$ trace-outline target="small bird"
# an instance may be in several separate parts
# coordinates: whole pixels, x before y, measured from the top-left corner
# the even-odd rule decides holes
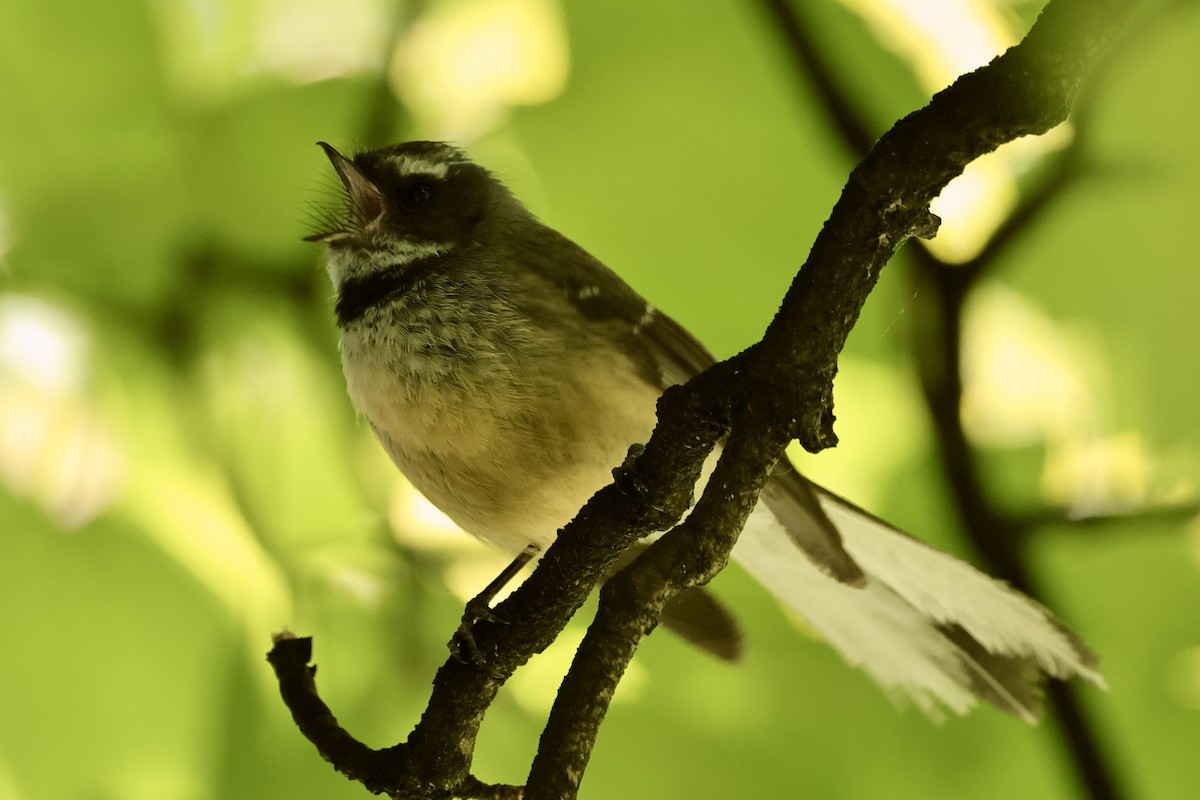
[[[326,244],[326,266],[334,288],[341,358],[350,398],[388,454],[411,483],[464,530],[513,553],[544,551],[592,494],[608,484],[632,444],[649,439],[660,393],[711,365],[715,359],[694,337],[577,244],[537,220],[496,177],[450,144],[417,141],[346,155],[320,142],[345,188],[345,208],[308,240]],[[860,667],[894,696],[909,698],[926,713],[966,712],[979,697],[1029,722],[1040,716],[1042,677],[1079,678],[1103,686],[1093,653],[1035,601],[949,555],[923,544],[809,481],[783,458],[733,551],[733,557],[783,604],[800,615],[852,664]],[[694,588],[666,609],[664,624],[712,653],[733,661],[741,653],[741,634],[729,614],[708,594]]]

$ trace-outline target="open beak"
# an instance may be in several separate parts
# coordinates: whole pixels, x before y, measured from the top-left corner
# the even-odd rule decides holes
[[[357,166],[328,143],[318,142],[338,174],[347,193],[349,217],[347,229],[318,233],[304,238],[308,241],[329,241],[351,232],[348,228],[362,228],[377,219],[383,212],[383,195],[374,184],[364,176]]]

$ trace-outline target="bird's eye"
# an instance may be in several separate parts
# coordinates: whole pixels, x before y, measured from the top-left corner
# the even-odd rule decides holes
[[[406,201],[412,205],[418,205],[426,203],[433,198],[434,192],[433,187],[427,182],[420,181],[412,184],[407,188],[405,195]]]

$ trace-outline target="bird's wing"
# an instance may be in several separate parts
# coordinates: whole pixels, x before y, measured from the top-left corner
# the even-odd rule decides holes
[[[580,313],[593,320],[615,323],[612,329],[648,380],[661,390],[685,381],[714,363],[714,357],[697,339],[671,317],[653,307],[616,274],[577,245],[551,229],[543,228],[532,251],[521,254],[546,280],[553,282]],[[780,460],[762,497],[795,544],[823,572],[846,584],[861,585],[864,575],[843,546],[838,530],[822,509],[811,484],[800,475],[786,458]]]
[[[807,481],[784,458],[764,490],[763,497],[734,550],[734,557],[782,602],[807,619],[848,661],[865,669],[878,682],[909,697],[930,714],[946,708],[962,713],[980,697],[1025,720],[1035,720],[1040,710],[1039,682],[1043,674],[1065,679],[1076,676],[1103,686],[1092,653],[1035,601],[957,559],[919,542],[843,499]],[[583,315],[615,323],[610,330],[624,331],[632,357],[644,362],[648,378],[661,388],[684,381],[713,362],[713,357],[698,341],[667,315],[657,311],[599,262],[579,250],[556,264],[545,264],[545,277],[557,284]],[[564,240],[553,247],[575,246]]]

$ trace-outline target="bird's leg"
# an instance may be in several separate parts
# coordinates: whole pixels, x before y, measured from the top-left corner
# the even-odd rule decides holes
[[[482,666],[486,665],[486,660],[478,648],[473,635],[473,627],[481,621],[504,623],[505,621],[495,615],[491,608],[491,603],[495,597],[539,552],[539,548],[533,544],[529,544],[479,594],[467,602],[459,627],[449,644],[449,648],[453,656],[462,662]]]

